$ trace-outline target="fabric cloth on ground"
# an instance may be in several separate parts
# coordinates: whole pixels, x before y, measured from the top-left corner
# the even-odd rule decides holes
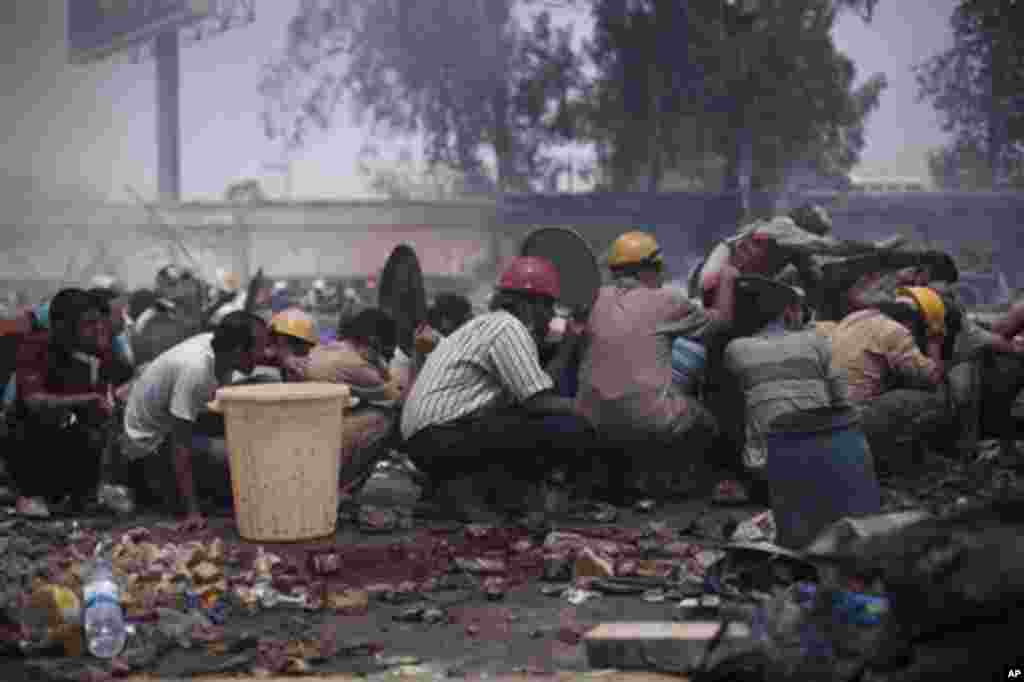
[[[879,396],[899,383],[922,389],[931,387],[929,376],[935,367],[934,362],[919,349],[911,332],[901,324],[874,309],[857,311],[843,319],[832,332],[832,359],[837,369],[846,373],[850,399],[856,403],[863,403]]]
[[[765,328],[755,336],[733,340],[726,348],[724,362],[726,368],[739,383],[746,402],[746,441],[744,451],[744,464],[751,468],[763,468],[767,460],[765,437],[771,430],[770,424],[781,418],[827,408],[850,409],[845,376],[832,366],[830,343],[814,330],[789,331],[779,321]]]
[[[214,397],[218,384],[215,369],[215,356],[212,346],[213,333],[204,333],[191,338],[164,353],[148,365],[133,385],[127,403],[125,417],[125,437],[123,444],[130,449],[129,458],[143,457],[156,451],[173,431],[176,419],[194,422],[199,414]]]
[[[478,417],[525,402],[540,392],[553,389],[555,383],[540,366],[537,345],[526,326],[516,317],[506,311],[495,311],[470,320],[441,342],[429,355],[406,400],[401,417],[401,435],[407,440],[426,428],[450,423],[463,418]]]
[[[705,310],[687,299],[677,290],[666,288],[650,289],[631,279],[622,279],[613,285],[602,287],[588,320],[588,336],[579,375],[578,408],[601,433],[626,435],[635,432],[650,434],[665,440],[681,439],[701,417],[700,405],[673,383],[672,362],[672,340],[684,336],[693,340],[702,340],[711,334],[714,323]]]

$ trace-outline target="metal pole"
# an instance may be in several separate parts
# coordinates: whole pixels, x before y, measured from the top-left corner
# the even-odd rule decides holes
[[[158,189],[161,202],[177,203],[181,199],[180,130],[180,62],[179,35],[176,29],[159,34],[156,40],[157,97],[157,130],[158,152]]]

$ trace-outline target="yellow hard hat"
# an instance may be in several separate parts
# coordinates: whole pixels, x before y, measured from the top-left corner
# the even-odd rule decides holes
[[[270,326],[273,333],[295,337],[314,345],[319,344],[319,337],[315,322],[310,316],[300,309],[296,308],[290,308],[277,313],[272,317]]]
[[[663,262],[659,245],[653,235],[642,231],[632,231],[622,234],[613,242],[608,259],[608,265],[613,268],[634,265],[659,265]]]
[[[896,295],[909,297],[914,300],[924,315],[930,335],[945,335],[945,305],[940,295],[934,290],[928,287],[901,287],[896,290]]]

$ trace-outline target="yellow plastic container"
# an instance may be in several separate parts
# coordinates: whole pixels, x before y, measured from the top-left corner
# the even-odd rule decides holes
[[[263,542],[287,542],[319,538],[335,533],[337,519],[339,468],[343,439],[343,412],[349,402],[349,386],[327,383],[275,383],[221,388],[216,395],[218,406],[224,414],[235,510],[240,535],[247,540]]]

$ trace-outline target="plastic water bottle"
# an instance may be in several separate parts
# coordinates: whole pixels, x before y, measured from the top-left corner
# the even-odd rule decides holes
[[[120,601],[120,589],[114,574],[110,561],[100,555],[102,545],[100,544],[90,573],[83,589],[84,603],[83,613],[85,638],[89,652],[97,658],[110,659],[120,654],[126,644],[127,634],[124,616]]]

